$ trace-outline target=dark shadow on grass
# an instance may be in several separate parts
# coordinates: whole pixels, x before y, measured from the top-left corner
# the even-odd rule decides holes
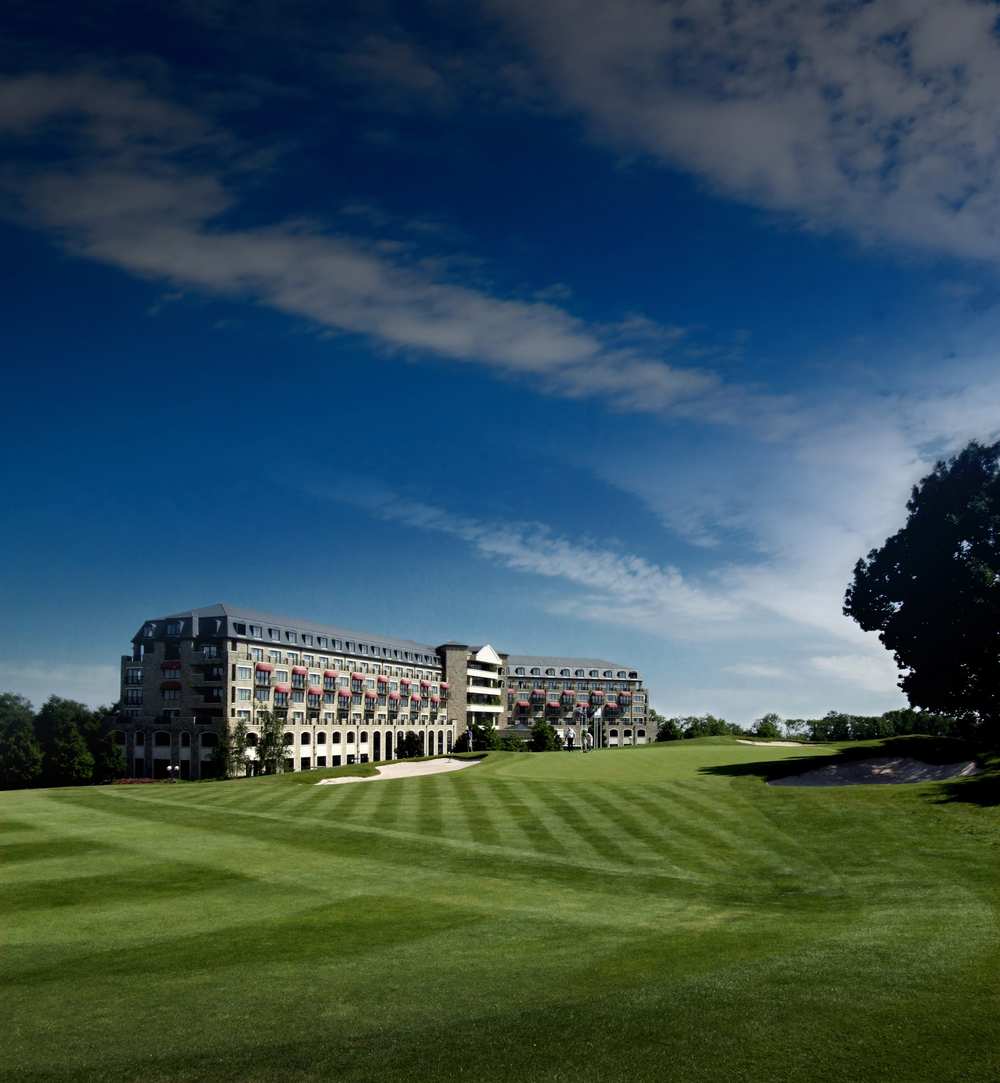
[[[841,747],[833,754],[820,756],[814,755],[790,756],[779,759],[707,766],[700,769],[703,774],[731,777],[756,777],[766,781],[785,778],[834,764],[885,757],[900,757],[911,758],[930,764],[947,764],[982,758],[982,754],[970,743],[961,739],[920,735],[914,735],[853,743]],[[948,783],[949,787],[961,788],[974,779]]]

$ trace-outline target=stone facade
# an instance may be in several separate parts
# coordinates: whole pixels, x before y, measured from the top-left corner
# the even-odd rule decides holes
[[[121,659],[122,715],[116,738],[122,743],[130,774],[136,777],[178,777],[196,779],[214,773],[213,758],[221,735],[244,721],[249,735],[249,770],[255,773],[261,711],[272,712],[283,722],[287,769],[299,770],[396,758],[406,733],[415,732],[425,755],[448,753],[471,722],[500,729],[541,715],[560,725],[581,717],[568,710],[558,717],[545,705],[529,713],[517,706],[523,682],[535,676],[516,672],[522,668],[546,670],[551,666],[526,666],[491,647],[450,643],[434,646],[283,618],[220,604],[146,622],[134,638],[132,652]],[[614,664],[601,662],[599,679],[588,678],[576,684],[600,685],[618,701],[618,683],[627,686],[629,737],[603,743],[634,743],[645,719],[645,695],[637,673],[607,679],[606,672],[619,673]],[[570,660],[572,669],[594,669],[594,663]]]

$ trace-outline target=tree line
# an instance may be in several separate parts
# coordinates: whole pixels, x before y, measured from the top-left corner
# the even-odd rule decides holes
[[[751,739],[772,740],[786,738],[810,742],[869,740],[917,734],[945,737],[969,737],[969,726],[964,718],[905,707],[875,716],[856,715],[833,710],[818,718],[782,718],[776,713],[768,713],[746,727],[709,714],[700,716],[664,717],[653,711],[650,716],[657,729],[656,740],[661,742],[713,736],[731,736]]]
[[[78,702],[52,695],[38,711],[24,696],[0,692],[0,788],[11,789],[35,786],[67,786],[109,781],[124,776],[126,768],[123,751],[112,739],[111,732],[118,713],[116,707],[100,707],[92,709]]]

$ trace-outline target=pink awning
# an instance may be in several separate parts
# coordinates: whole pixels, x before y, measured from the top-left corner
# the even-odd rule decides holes
[[[351,695],[350,690],[346,689],[340,689],[337,694],[341,697],[349,699]]]
[[[442,681],[440,684],[441,689],[445,690],[449,688],[449,683],[447,682]]]
[[[292,674],[305,675],[308,673],[308,669],[306,667],[298,666],[292,666]]]
[[[434,703],[440,703],[440,697],[435,695],[436,696],[431,696],[431,702]]]
[[[338,671],[326,670],[324,672],[324,678],[331,678],[336,679],[338,675]]]
[[[379,675],[376,679],[378,684],[388,684],[388,677]]]
[[[180,681],[169,680],[165,681],[162,681],[160,686],[161,690],[177,690],[181,689],[182,685]]]
[[[257,662],[255,667],[257,671],[271,672],[274,668],[272,664],[268,663],[261,662]]]
[[[377,698],[375,691],[371,690],[365,692],[365,699],[373,699]]]
[[[351,676],[352,680],[364,680],[365,675],[361,673],[352,673]]]
[[[530,705],[529,701],[525,700],[520,700],[516,702],[515,706],[519,708],[528,708]]]
[[[419,683],[422,688],[430,688],[430,681],[421,679]]]
[[[178,669],[182,666],[180,660],[167,660],[161,663],[161,669]]]
[[[396,692],[391,692],[388,697],[390,700],[394,700],[398,701],[401,697],[400,698],[400,693]]]
[[[560,702],[557,700],[551,700],[547,702],[547,707],[558,709],[560,706]]]
[[[277,693],[285,693],[287,694],[290,690],[290,686],[287,684],[275,684],[272,689]]]
[[[316,687],[309,687],[307,690],[307,694],[309,695],[322,696],[323,692],[322,688]]]

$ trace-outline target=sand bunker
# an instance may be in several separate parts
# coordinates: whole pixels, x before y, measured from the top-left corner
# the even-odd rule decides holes
[[[446,759],[416,762],[412,763],[404,762],[389,764],[376,768],[377,774],[368,776],[344,776],[319,780],[316,785],[330,785],[377,781],[437,774],[466,768],[478,764],[479,760],[461,760],[446,757]]]
[[[829,764],[795,775],[770,780],[768,784],[779,786],[833,786],[867,784],[893,784],[937,781],[970,776],[978,771],[973,760],[950,764],[929,764],[915,759],[902,757],[884,757]]]
[[[767,747],[810,747],[802,742],[782,741],[778,740],[772,741],[759,741],[743,739],[738,739],[737,743],[748,745]]]

